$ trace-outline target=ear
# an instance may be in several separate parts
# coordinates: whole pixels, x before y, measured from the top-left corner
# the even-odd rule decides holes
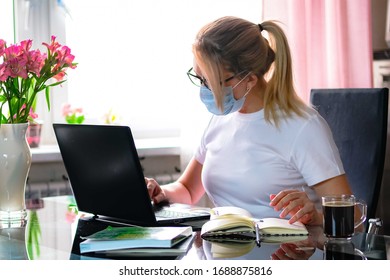
[[[258,81],[258,77],[253,73],[252,73],[246,78],[248,78],[247,87],[247,88],[252,89],[256,85]]]

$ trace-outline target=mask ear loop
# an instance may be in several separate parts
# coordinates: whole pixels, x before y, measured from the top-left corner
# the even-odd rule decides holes
[[[247,86],[247,91],[242,98],[246,97],[250,92],[251,89],[248,87]]]
[[[232,87],[232,89],[236,88],[243,80],[251,74],[251,72],[250,72],[246,74],[236,85]],[[241,99],[246,97],[249,93],[251,89],[247,86],[246,90],[247,90],[243,97],[239,98]]]
[[[237,84],[232,87],[232,89],[233,89],[239,85],[243,80],[251,74],[251,72],[248,72]]]

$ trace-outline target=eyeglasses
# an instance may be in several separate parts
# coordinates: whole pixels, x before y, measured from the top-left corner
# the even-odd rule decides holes
[[[197,75],[196,74],[193,69],[193,67],[192,67],[188,70],[187,75],[192,83],[196,86],[200,87],[204,85],[206,88],[210,89],[208,85],[207,80]],[[224,80],[225,83],[231,80],[235,77],[244,72],[240,72],[242,73],[236,74]],[[222,81],[221,84],[222,86]]]

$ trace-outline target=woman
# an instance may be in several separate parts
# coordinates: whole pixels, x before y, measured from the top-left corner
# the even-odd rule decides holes
[[[301,101],[294,90],[290,51],[284,32],[276,23],[269,21],[257,25],[243,19],[232,17],[223,17],[207,25],[200,30],[193,45],[194,65],[188,74],[192,82],[200,86],[200,97],[209,111],[214,115],[205,131],[195,155],[177,182],[160,187],[155,180],[146,178],[150,196],[157,203],[163,200],[194,204],[201,198],[205,191],[216,206],[232,205],[246,209],[255,217],[288,216],[291,223],[299,220],[306,224],[318,225],[323,224],[319,197],[331,194],[347,194],[351,193],[338,152],[327,124],[316,111]],[[264,31],[268,32],[270,43],[263,35]]]

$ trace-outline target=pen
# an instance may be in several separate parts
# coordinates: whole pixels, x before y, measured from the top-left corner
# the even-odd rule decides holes
[[[260,237],[258,225],[259,224],[255,223],[255,228],[256,238],[256,242],[257,246],[261,247],[260,246]]]

